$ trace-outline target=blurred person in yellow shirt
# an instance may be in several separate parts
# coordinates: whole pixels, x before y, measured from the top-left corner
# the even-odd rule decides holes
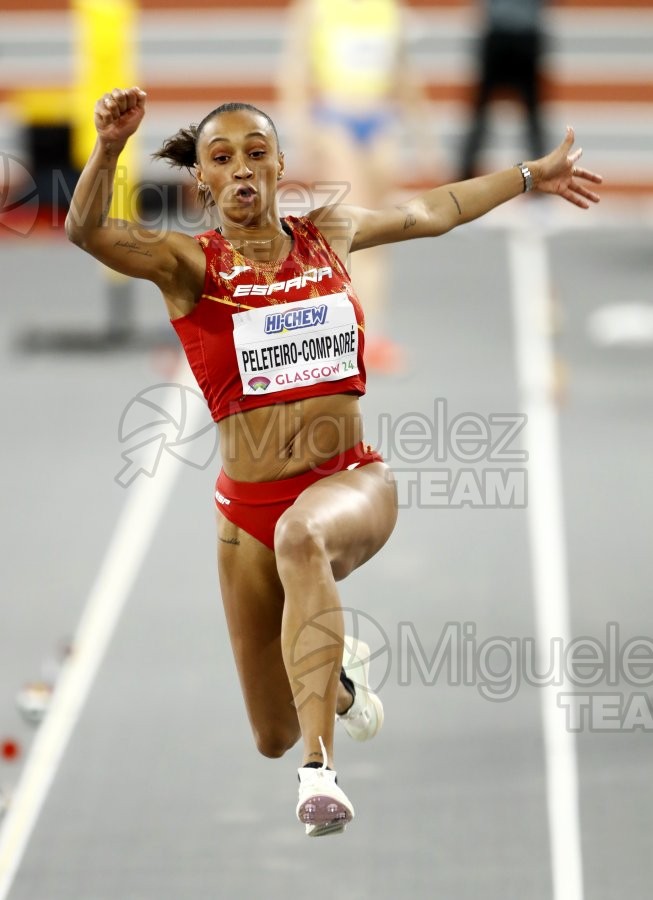
[[[397,186],[399,172],[405,178],[406,157],[414,166],[419,153],[432,173],[434,153],[426,148],[430,159],[424,159],[427,140],[424,96],[407,62],[405,10],[397,0],[294,0],[290,8],[286,43],[279,85],[284,118],[309,183],[328,182],[345,185],[344,203],[374,208],[387,204],[389,195]],[[352,268],[367,318],[366,359],[368,370],[396,375],[405,369],[405,353],[389,332],[385,314],[390,280],[387,254],[380,247],[358,253]],[[398,143],[399,117],[406,119],[416,137],[411,154]]]

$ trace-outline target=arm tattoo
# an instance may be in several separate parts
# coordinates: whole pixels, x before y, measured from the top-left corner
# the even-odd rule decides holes
[[[405,219],[404,223],[403,230],[407,230],[412,227],[416,224],[416,217],[412,213],[408,213]],[[400,205],[396,207],[399,210],[404,211],[410,208],[406,205]]]
[[[455,194],[451,191],[449,191],[449,193],[451,197],[457,208],[459,215],[462,215],[462,210],[457,198],[456,198]]]
[[[152,257],[150,250],[139,248],[135,242],[121,241],[117,241],[114,245],[115,247],[119,247],[127,249],[128,254],[134,253],[143,256]]]

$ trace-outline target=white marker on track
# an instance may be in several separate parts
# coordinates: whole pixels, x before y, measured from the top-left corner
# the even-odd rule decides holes
[[[162,455],[155,477],[138,479],[127,491],[125,504],[94,584],[89,594],[73,643],[74,651],[62,669],[48,713],[38,731],[0,831],[0,900],[6,900],[74,729],[78,721],[119,620],[155,534],[166,505],[183,464],[168,453]],[[174,378],[173,392],[181,384],[197,387],[184,359]],[[188,414],[198,418],[203,408],[198,404],[192,406]],[[193,423],[188,422],[187,427],[192,430]]]
[[[545,655],[555,637],[568,646],[570,632],[566,549],[557,415],[554,398],[554,357],[547,325],[550,320],[551,288],[545,239],[533,232],[516,231],[510,233],[508,247],[515,329],[515,349],[522,408],[528,418],[525,436],[528,453],[528,514],[531,554],[531,566],[539,653]],[[578,774],[575,736],[566,727],[565,710],[557,705],[558,694],[572,692],[572,686],[566,681],[559,687],[539,687],[545,747],[548,815],[554,900],[583,900],[583,882],[578,797]],[[538,661],[538,671],[543,671],[543,658]]]

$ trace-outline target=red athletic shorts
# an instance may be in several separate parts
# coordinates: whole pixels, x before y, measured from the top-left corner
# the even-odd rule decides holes
[[[361,442],[348,450],[331,458],[315,468],[296,476],[267,482],[241,482],[233,480],[221,470],[215,485],[215,505],[225,517],[269,548],[274,550],[274,532],[277,521],[305,489],[323,478],[341,471],[358,467],[374,462],[383,462],[382,456]]]

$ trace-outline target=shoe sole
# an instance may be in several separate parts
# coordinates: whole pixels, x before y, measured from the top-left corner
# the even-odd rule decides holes
[[[307,799],[298,807],[297,816],[300,821],[306,825],[322,828],[332,828],[346,825],[353,817],[352,812],[339,801],[332,797],[318,794]]]

